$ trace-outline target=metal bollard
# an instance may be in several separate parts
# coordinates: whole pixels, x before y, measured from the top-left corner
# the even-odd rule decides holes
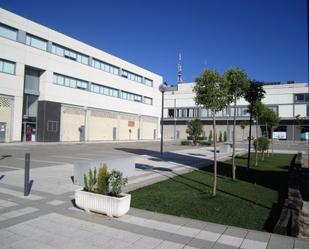
[[[26,153],[25,156],[25,166],[24,183],[24,196],[28,196],[29,194],[29,185],[30,169],[30,153]]]

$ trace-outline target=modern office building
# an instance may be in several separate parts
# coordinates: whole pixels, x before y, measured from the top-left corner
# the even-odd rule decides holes
[[[281,121],[279,126],[275,129],[273,134],[274,138],[289,140],[308,140],[309,134],[309,106],[308,85],[305,83],[298,83],[291,82],[284,84],[266,84],[263,86],[266,93],[262,102],[279,114]],[[203,123],[205,136],[208,136],[212,126],[212,121],[211,112],[196,105],[194,101],[194,95],[193,88],[195,83],[178,83],[176,86],[172,87],[165,94],[164,125],[164,139],[183,139],[187,138],[186,130],[188,120],[195,118],[201,119]],[[243,130],[240,125],[249,123],[248,103],[242,98],[237,101],[236,117],[237,115],[236,140],[242,140],[247,139],[249,130],[248,124]],[[229,140],[232,138],[232,130],[234,110],[234,105],[232,102],[231,105],[217,113],[218,134],[226,132]],[[259,132],[265,132],[265,125],[259,124]],[[255,136],[255,129],[253,126],[252,135]]]
[[[161,97],[158,87],[163,81],[161,76],[60,33],[0,8],[0,142],[27,141],[40,141],[45,142],[68,141],[134,140],[154,140],[159,136],[158,132],[161,102]]]

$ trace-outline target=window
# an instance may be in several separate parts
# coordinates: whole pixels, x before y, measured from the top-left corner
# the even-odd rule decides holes
[[[27,34],[26,37],[26,44],[33,47],[43,50],[47,51],[47,41],[42,39],[29,34]]]
[[[96,59],[93,59],[92,66],[103,71],[117,75],[119,75],[119,68],[110,64],[104,62]]]
[[[47,131],[50,132],[57,132],[58,130],[58,121],[54,121],[48,120],[47,123]]]
[[[147,104],[152,105],[152,98],[146,97],[144,97],[144,103]]]
[[[122,71],[122,75],[121,76],[130,80],[135,81],[139,83],[145,84],[147,83],[143,82],[143,77],[139,75],[128,71],[123,69]]]
[[[1,59],[0,60],[0,72],[1,72],[14,75],[15,73],[15,65],[17,65],[13,62]]]
[[[308,102],[309,98],[309,97],[308,93],[301,93],[299,94],[294,94],[294,101],[295,103],[299,103]]]
[[[138,95],[134,95],[134,101],[138,102],[142,102],[142,96]]]
[[[174,118],[174,109],[168,109],[168,117],[170,118]]]
[[[148,86],[152,86],[151,87],[153,86],[153,81],[149,79],[145,78],[144,79],[144,84]]]
[[[6,38],[17,41],[17,30],[3,24],[0,24],[0,36]]]
[[[76,88],[86,90],[88,87],[88,82],[78,79],[67,76],[62,75],[54,73],[53,80],[55,84],[69,87],[74,88]]]
[[[87,56],[70,49],[64,47],[60,45],[53,43],[52,46],[52,53],[69,59],[76,61],[82,64],[88,65],[89,61],[89,57]]]

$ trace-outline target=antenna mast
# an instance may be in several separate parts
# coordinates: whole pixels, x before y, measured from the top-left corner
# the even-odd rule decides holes
[[[178,78],[177,83],[181,83],[183,82],[182,75],[182,60],[181,53],[179,53],[178,69]]]

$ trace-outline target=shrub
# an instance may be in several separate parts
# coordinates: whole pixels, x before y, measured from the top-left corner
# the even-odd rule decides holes
[[[219,142],[222,142],[222,132],[220,130],[219,135]]]
[[[95,186],[97,182],[97,175],[96,168],[94,168],[94,170],[89,169],[88,176],[88,178],[86,174],[84,174],[84,190],[87,191],[91,192],[95,192]]]
[[[224,131],[224,142],[228,141],[227,140],[227,133],[228,132]]]
[[[104,166],[101,166],[98,173],[97,186],[96,192],[100,194],[106,195],[108,192],[108,174],[107,165],[105,164],[102,165]]]
[[[181,143],[181,145],[191,145],[191,141],[187,140],[182,140]]]
[[[208,140],[211,144],[212,142],[212,130],[210,130]]]
[[[190,120],[187,125],[186,133],[190,136],[190,139],[192,139],[194,145],[196,145],[196,143],[199,137],[202,135],[203,131],[203,127],[202,123],[200,119],[193,119],[195,120]]]
[[[122,188],[127,184],[128,180],[127,178],[123,178],[123,176],[122,172],[116,170],[112,170],[112,171],[109,175],[109,179],[108,179],[110,190],[110,195],[112,195],[118,197],[119,197],[122,191]]]
[[[201,140],[197,142],[199,145],[209,146],[213,144],[212,143],[206,140]]]

